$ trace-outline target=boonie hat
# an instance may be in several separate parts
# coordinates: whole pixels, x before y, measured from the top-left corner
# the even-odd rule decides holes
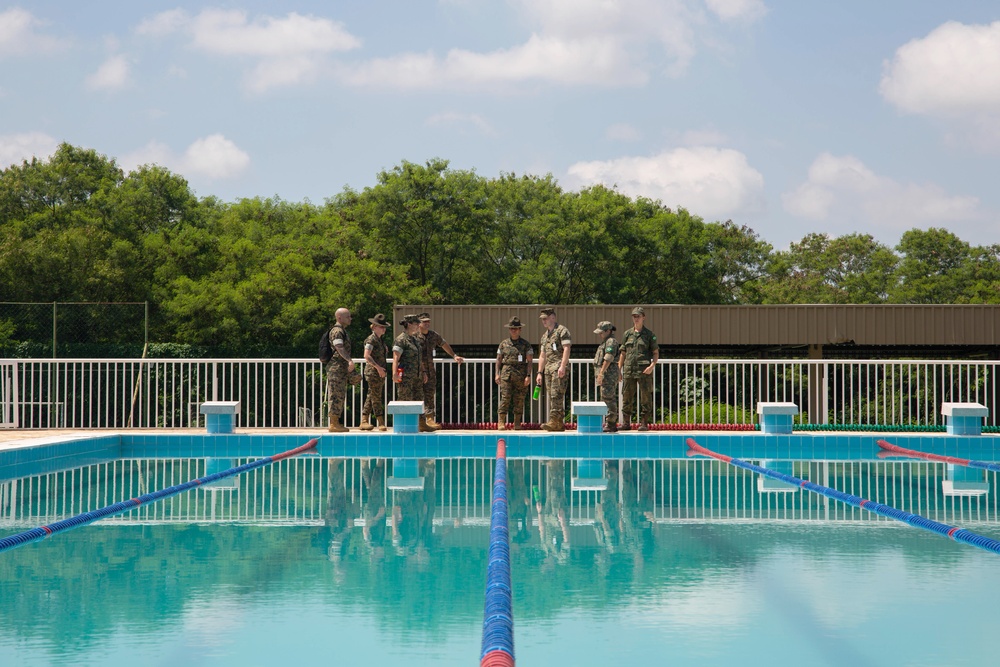
[[[509,321],[505,326],[508,328],[522,328],[522,324],[518,317],[514,316]]]
[[[632,308],[632,315],[643,315],[644,317],[645,313],[643,307],[639,306]]]
[[[371,324],[376,325],[384,326],[389,327],[389,324],[384,314],[378,313],[372,318],[367,319]]]
[[[542,318],[547,317],[547,316],[556,314],[555,313],[555,309],[553,308],[542,308],[539,317]]]
[[[597,326],[593,333],[598,334],[604,331],[613,331],[616,327],[609,321],[601,321]]]

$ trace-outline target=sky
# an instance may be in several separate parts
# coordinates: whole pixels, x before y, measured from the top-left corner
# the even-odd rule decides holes
[[[893,247],[908,228],[944,227],[977,246],[1000,242],[1000,4],[993,0],[837,0],[401,0],[190,3],[38,0],[0,6],[0,167],[51,154],[60,141],[97,150],[128,170],[154,162],[186,177],[197,195],[231,200],[259,196],[320,203],[347,188],[362,190],[404,160],[420,163],[437,157],[491,179],[503,173],[552,175],[569,191],[600,183],[717,221],[747,225],[779,250],[809,233],[867,233]]]

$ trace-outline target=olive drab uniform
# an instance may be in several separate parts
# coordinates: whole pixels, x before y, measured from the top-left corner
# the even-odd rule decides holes
[[[497,350],[497,356],[501,358],[500,367],[500,396],[498,408],[498,418],[505,422],[509,409],[513,407],[513,425],[518,429],[523,421],[524,403],[528,388],[525,384],[525,380],[530,372],[528,360],[532,355],[532,346],[523,338],[514,339],[508,338],[500,343]]]
[[[619,413],[618,395],[619,373],[618,365],[621,349],[620,344],[614,336],[610,336],[598,346],[594,359],[595,371],[595,376],[599,373],[604,362],[609,361],[600,386],[600,399],[606,403],[608,410],[605,422],[609,424],[617,424]]]
[[[377,417],[384,417],[385,412],[384,403],[384,390],[387,377],[391,371],[386,368],[386,359],[388,355],[388,349],[382,337],[372,333],[365,341],[364,348],[369,351],[371,357],[386,373],[386,377],[381,377],[373,364],[366,365],[364,376],[368,384],[368,394],[362,409],[362,416],[373,415]]]
[[[544,381],[549,403],[549,413],[550,423],[563,423],[565,419],[565,398],[569,380],[569,367],[567,366],[565,376],[560,378],[557,372],[562,361],[563,349],[572,344],[570,332],[565,326],[560,324],[551,331],[545,330],[542,335],[540,346],[545,352]]]
[[[342,350],[347,357],[351,358],[351,341],[345,328],[338,323],[331,328],[328,334],[333,354],[327,365],[327,398],[328,414],[339,419],[344,409],[346,394],[346,389],[350,379],[348,368],[349,362],[337,351]]]
[[[421,344],[417,337],[408,335],[404,331],[394,341],[393,352],[399,352],[400,356],[397,366],[402,372],[402,381],[396,385],[396,399],[404,401],[423,401],[423,380],[422,353]]]
[[[436,414],[436,396],[437,376],[434,361],[436,350],[446,342],[444,338],[434,330],[430,330],[425,334],[419,333],[415,335],[421,345],[422,349],[423,370],[427,373],[427,379],[423,386],[423,399],[425,408],[424,413],[427,418],[434,418]]]
[[[643,373],[652,363],[653,355],[659,351],[656,335],[644,326],[638,333],[633,326],[625,332],[621,345],[624,358],[622,370],[623,383],[622,396],[624,423],[628,426],[636,414],[636,392],[639,391],[639,415],[640,423],[647,424],[653,421],[653,375]]]

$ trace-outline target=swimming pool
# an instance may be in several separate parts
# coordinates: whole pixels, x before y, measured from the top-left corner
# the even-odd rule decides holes
[[[0,556],[0,664],[245,665],[290,663],[469,664],[478,658],[486,564],[492,461],[485,452],[498,436],[483,434],[323,437],[318,456],[298,457],[247,473],[232,484],[200,489]],[[997,620],[998,557],[802,492],[759,488],[757,476],[711,460],[685,458],[675,434],[597,435],[507,434],[516,650],[521,665],[682,664],[972,665],[994,654],[990,632]],[[5,534],[196,477],[216,468],[303,444],[303,435],[158,436],[138,434],[91,439],[8,457],[0,468],[0,523]],[[995,473],[985,473],[991,490],[979,496],[945,496],[941,489],[950,472],[945,464],[876,459],[865,434],[774,436],[700,434],[699,443],[749,459],[778,461],[803,477],[1000,538]],[[897,444],[990,460],[995,439],[940,436],[896,438]]]

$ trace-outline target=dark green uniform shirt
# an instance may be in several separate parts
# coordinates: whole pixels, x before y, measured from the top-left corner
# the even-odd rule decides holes
[[[501,358],[501,378],[506,379],[511,376],[523,380],[529,371],[527,360],[532,354],[532,346],[523,337],[515,340],[508,338],[500,343],[496,355]]]
[[[623,372],[624,377],[637,377],[651,364],[654,354],[659,350],[656,336],[644,325],[640,332],[636,332],[633,326],[625,332],[621,346],[624,355]]]

